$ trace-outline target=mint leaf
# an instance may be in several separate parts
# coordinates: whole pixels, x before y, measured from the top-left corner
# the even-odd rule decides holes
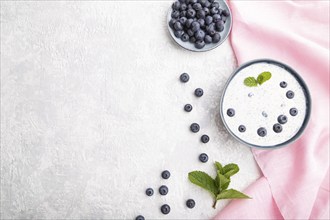
[[[232,164],[228,164],[223,167],[223,174],[225,177],[229,178],[238,172],[239,172],[239,168],[237,164],[231,163]]]
[[[215,164],[217,170],[220,171],[221,175],[223,171],[223,168],[221,164],[222,163],[220,163],[216,161]]]
[[[221,191],[228,188],[230,181],[230,179],[225,177],[225,176],[220,173],[220,171],[217,171],[216,184],[217,182],[218,189],[221,193]]]
[[[230,190],[224,190],[219,194],[217,195],[216,200],[225,199],[251,199],[251,198],[243,193],[233,189],[228,189]]]
[[[257,80],[253,77],[248,77],[244,79],[244,85],[245,85],[249,87],[256,87],[258,84]]]
[[[189,180],[194,184],[209,191],[215,197],[217,196],[218,192],[218,190],[214,179],[204,172],[200,171],[192,171],[194,172],[190,172],[188,175]]]
[[[264,82],[268,81],[271,77],[272,76],[270,72],[262,72],[262,73],[258,75],[257,80],[258,84],[262,85]]]

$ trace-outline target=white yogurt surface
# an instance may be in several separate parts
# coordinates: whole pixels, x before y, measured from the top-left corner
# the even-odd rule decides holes
[[[289,72],[278,65],[262,62],[250,65],[239,71],[233,78],[229,84],[225,92],[222,105],[223,116],[225,123],[231,132],[237,137],[250,145],[255,145],[263,147],[269,147],[281,144],[293,138],[301,128],[306,116],[306,97],[303,88],[294,76]],[[271,72],[272,76],[268,81],[256,87],[249,87],[244,85],[244,78],[252,76],[256,78],[261,73],[267,71]],[[288,119],[287,123],[282,125],[283,129],[281,133],[274,133],[273,126],[277,121],[278,116],[284,114]],[[261,137],[256,133],[259,127],[263,127],[267,129],[267,136]],[[235,116],[230,118],[227,114],[227,109],[232,108],[235,110]],[[286,92],[290,90],[295,93],[294,99],[287,99]],[[297,116],[291,116],[289,110],[294,107],[298,110]],[[247,129],[243,133],[238,131],[239,125],[244,125]],[[283,81],[287,82],[287,88],[282,88],[279,84]]]

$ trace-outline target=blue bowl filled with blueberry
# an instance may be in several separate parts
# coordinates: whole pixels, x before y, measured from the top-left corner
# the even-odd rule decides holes
[[[198,52],[208,51],[215,48],[226,40],[231,30],[232,22],[232,17],[231,12],[227,4],[224,0],[176,0],[172,5],[168,13],[167,18],[168,26],[170,34],[176,43],[187,50]]]

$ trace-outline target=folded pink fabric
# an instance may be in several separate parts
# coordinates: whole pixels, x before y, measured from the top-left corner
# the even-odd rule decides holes
[[[231,42],[239,65],[250,60],[261,58],[271,58],[287,64],[293,68],[303,77],[309,88],[312,98],[312,112],[310,121],[304,133],[300,139],[287,147],[271,150],[252,149],[255,158],[264,176],[249,187],[245,192],[254,198],[250,200],[234,200],[217,215],[215,219],[329,219],[329,101],[329,1],[231,1],[230,5],[233,15],[233,27],[231,35]]]

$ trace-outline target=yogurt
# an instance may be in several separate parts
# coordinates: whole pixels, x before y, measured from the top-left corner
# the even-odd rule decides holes
[[[261,147],[274,147],[283,145],[298,137],[305,127],[309,117],[310,111],[310,98],[308,90],[301,78],[290,68],[282,64],[275,61],[259,60],[243,66],[237,70],[229,81],[222,97],[221,110],[221,116],[226,127],[232,135],[247,145]],[[271,72],[271,78],[260,85],[249,87],[244,84],[244,80],[248,77],[253,77],[256,79],[263,72]],[[286,120],[280,120],[278,116],[286,116]],[[291,90],[294,94],[293,98],[288,96]],[[234,116],[232,111],[228,113],[229,109],[234,111]],[[285,87],[283,85],[279,85],[284,82]],[[245,129],[241,129],[243,125]]]

